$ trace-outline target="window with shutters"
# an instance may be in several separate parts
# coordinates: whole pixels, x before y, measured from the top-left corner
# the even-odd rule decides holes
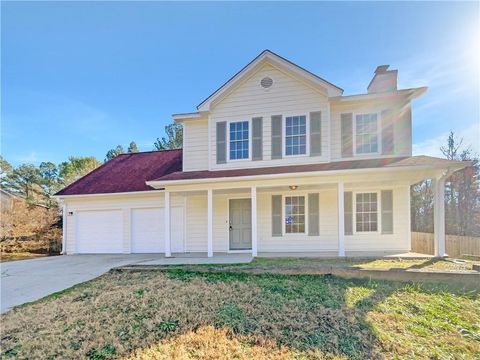
[[[356,193],[355,196],[355,228],[356,232],[378,232],[378,197],[379,197],[377,192],[366,192],[364,193]]]
[[[356,154],[362,154],[379,153],[379,134],[378,117],[376,113],[372,113],[370,114],[357,114],[355,117],[355,127],[354,125],[355,133],[354,139],[355,141],[355,146],[354,146]]]
[[[306,214],[305,209],[305,196],[285,196],[285,234],[305,233],[306,226],[305,223]]]
[[[285,118],[285,155],[289,156],[294,155],[305,155],[307,147],[307,123],[305,114],[300,116],[289,116]]]
[[[229,127],[229,156],[230,160],[249,159],[249,121],[240,121],[238,122],[230,122]]]

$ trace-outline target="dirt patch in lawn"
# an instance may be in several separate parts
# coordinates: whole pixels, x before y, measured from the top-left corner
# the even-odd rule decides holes
[[[427,288],[396,283],[345,280],[329,276],[287,275],[254,275],[242,273],[204,273],[179,270],[164,272],[114,272],[36,303],[15,309],[2,317],[2,358],[83,358],[98,359],[121,358],[145,359],[154,358],[205,358],[209,359],[250,358],[279,359],[304,357],[309,358],[350,358],[354,359],[404,357],[428,358],[440,355],[448,357],[472,357],[480,352],[480,300],[477,292],[455,292],[445,288]]]

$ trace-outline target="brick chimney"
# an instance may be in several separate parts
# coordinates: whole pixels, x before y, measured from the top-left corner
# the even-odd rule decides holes
[[[368,93],[379,93],[384,92],[393,91],[397,90],[397,80],[398,70],[388,70],[389,65],[381,65],[376,68],[374,76],[367,88]]]

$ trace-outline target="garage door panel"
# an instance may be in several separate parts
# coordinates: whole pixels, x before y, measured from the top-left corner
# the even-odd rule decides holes
[[[77,214],[77,253],[123,253],[123,214],[121,210],[103,210],[101,211],[79,211]]]
[[[165,253],[164,220],[164,208],[137,208],[132,210],[131,249],[132,253]],[[171,252],[184,252],[184,209],[180,207],[171,207]]]
[[[144,208],[142,209],[132,209],[132,219],[131,223],[132,228],[131,245],[133,253],[159,253],[164,252],[164,212],[163,208]]]

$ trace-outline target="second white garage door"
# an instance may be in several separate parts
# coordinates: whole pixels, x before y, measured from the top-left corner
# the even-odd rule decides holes
[[[79,211],[77,217],[77,253],[123,253],[123,215],[121,210],[106,210],[104,211]]]
[[[163,253],[165,248],[164,235],[164,208],[138,208],[131,211],[131,253]],[[184,252],[184,223],[183,208],[177,207],[171,207],[171,252]]]

